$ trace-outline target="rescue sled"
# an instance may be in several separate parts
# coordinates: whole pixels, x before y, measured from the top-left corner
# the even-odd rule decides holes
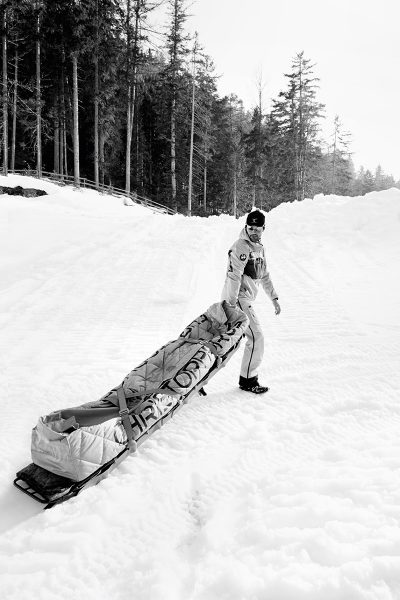
[[[195,394],[205,394],[204,387],[207,383],[229,359],[237,349],[248,323],[248,318],[240,309],[231,307],[224,302],[214,304],[204,313],[187,326],[176,340],[169,342],[128,374],[120,384],[98,400],[75,407],[56,411],[40,418],[32,433],[31,453],[33,462],[18,472],[14,481],[16,487],[48,508],[77,495],[81,490],[96,484],[104,478],[148,437],[168,420]]]

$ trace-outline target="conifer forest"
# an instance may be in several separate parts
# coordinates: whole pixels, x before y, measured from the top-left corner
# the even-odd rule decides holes
[[[189,10],[186,0],[1,0],[2,73],[1,88],[0,157],[3,174],[17,170],[55,173],[60,179],[71,175],[77,186],[82,177],[92,181],[97,187],[113,186],[162,204],[175,211],[190,215],[232,214],[239,216],[255,205],[267,211],[281,203],[312,197],[317,193],[355,195],[400,185],[379,166],[372,172],[363,168],[356,172],[352,161],[351,134],[343,126],[339,114],[332,122],[327,140],[322,138],[321,123],[327,128],[324,106],[319,100],[318,65],[301,51],[287,61],[292,64],[285,75],[286,87],[274,98],[265,98],[262,83],[257,84],[258,104],[248,109],[236,95],[220,97],[218,93],[216,68],[201,42],[201,34],[189,35],[187,29]],[[163,22],[153,18],[161,9]]]

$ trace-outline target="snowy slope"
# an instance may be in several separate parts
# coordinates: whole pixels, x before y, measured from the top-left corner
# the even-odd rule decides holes
[[[98,398],[158,347],[178,335],[191,320],[220,298],[228,249],[245,221],[226,216],[205,219],[155,214],[141,206],[126,206],[118,199],[10,175],[0,178],[0,185],[39,187],[50,195],[36,198],[0,196],[0,332],[2,409],[0,445],[0,595],[2,599],[143,600],[400,600],[400,282],[400,190],[390,190],[357,198],[321,197],[278,207],[268,215],[265,241],[271,274],[283,311],[277,318],[270,302],[261,291],[256,306],[266,334],[266,355],[260,380],[272,386],[266,397],[250,397],[236,388],[241,350],[208,386],[208,397],[195,398],[104,481],[69,502],[47,511],[11,486],[14,472],[29,462],[30,431],[41,414]]]

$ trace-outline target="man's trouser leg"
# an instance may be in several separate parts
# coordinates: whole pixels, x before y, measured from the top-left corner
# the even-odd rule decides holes
[[[264,351],[264,338],[260,324],[252,306],[252,302],[242,298],[240,298],[238,303],[240,308],[243,310],[250,320],[248,328],[245,332],[246,340],[244,352],[241,367],[240,375],[247,379],[258,375],[258,370],[262,362]]]

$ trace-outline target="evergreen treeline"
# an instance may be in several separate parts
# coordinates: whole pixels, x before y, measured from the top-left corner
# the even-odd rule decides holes
[[[1,0],[2,48],[2,87],[1,158],[4,171],[28,168],[74,176],[77,186],[81,176],[101,184],[117,186],[189,214],[242,213],[255,204],[266,211],[284,201],[300,200],[318,193],[356,195],[400,185],[378,167],[375,174],[361,169],[356,175],[351,158],[349,136],[336,116],[329,146],[321,140],[320,127],[325,108],[317,99],[318,83],[313,64],[301,53],[294,57],[285,89],[273,100],[270,112],[264,113],[260,84],[258,106],[248,113],[237,96],[218,98],[212,61],[185,31],[186,0],[165,0],[168,9],[164,29],[154,32],[151,27],[152,13],[160,2],[148,0]]]

